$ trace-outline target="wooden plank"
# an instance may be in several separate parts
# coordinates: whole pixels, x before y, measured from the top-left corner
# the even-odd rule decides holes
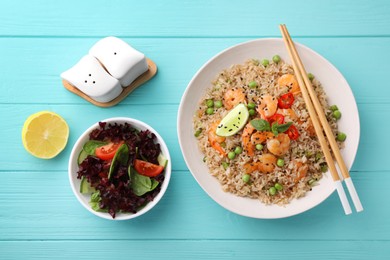
[[[299,241],[269,241],[247,240],[178,240],[168,240],[158,241],[154,240],[140,241],[127,240],[103,241],[97,241],[8,241],[0,242],[0,255],[4,259],[67,259],[109,259],[113,258],[118,259],[186,259],[190,260],[207,259],[256,259],[274,259],[307,260],[316,259],[320,260],[324,259],[363,260],[369,259],[388,260],[390,256],[390,241],[361,241],[357,240],[347,241],[311,241],[307,240]]]
[[[244,0],[239,2],[219,0],[209,1],[205,4],[195,4],[191,1],[162,1],[153,0],[148,3],[122,0],[110,2],[102,0],[98,0],[93,3],[72,0],[61,3],[50,4],[42,0],[36,0],[27,5],[22,0],[4,2],[0,11],[2,19],[2,25],[0,29],[0,35],[7,36],[21,35],[26,36],[67,36],[71,37],[80,36],[103,36],[107,34],[119,36],[130,36],[141,37],[148,36],[171,37],[183,36],[188,37],[216,37],[279,36],[277,25],[282,22],[286,23],[293,34],[302,36],[353,35],[389,35],[388,25],[390,21],[390,6],[388,1],[342,1],[332,0],[325,3],[308,3],[304,0],[296,1],[281,0],[276,2],[272,1],[256,1]]]
[[[0,103],[7,104],[33,103],[48,104],[90,104],[81,98],[64,89],[59,74],[74,65],[89,49],[99,38],[0,38],[0,55],[3,63],[8,65],[2,67],[2,71]],[[227,47],[256,38],[202,39],[192,39],[124,38],[127,42],[144,53],[157,63],[159,70],[156,76],[148,82],[138,88],[127,97],[121,104],[178,104],[187,85],[199,68],[209,59]],[[383,82],[383,77],[388,71],[387,61],[390,60],[390,53],[386,51],[390,45],[390,38],[303,38],[297,40],[321,54],[336,66],[344,75],[351,87],[358,103],[389,103],[390,89]],[[375,91],[371,90],[375,85]]]
[[[128,221],[116,222],[98,218],[82,207],[71,192],[66,171],[53,172],[24,172],[1,172],[0,193],[0,241],[13,240],[146,240],[220,240],[242,239],[271,241],[306,240],[357,240],[361,241],[378,240],[390,241],[390,208],[386,206],[390,195],[390,190],[379,186],[378,183],[390,183],[390,171],[360,173],[353,176],[355,184],[365,209],[362,213],[345,216],[336,193],[314,209],[290,218],[273,220],[262,220],[243,217],[227,211],[209,198],[192,177],[188,171],[174,171],[166,194],[156,207],[141,217]]]
[[[2,121],[7,122],[7,127],[0,128],[0,136],[8,137],[3,140],[3,144],[0,148],[0,154],[6,154],[10,151],[17,156],[6,157],[1,155],[0,159],[1,171],[18,171],[22,170],[43,171],[66,170],[69,156],[73,146],[77,139],[88,127],[97,122],[106,118],[122,116],[135,118],[143,121],[150,125],[161,134],[168,146],[172,158],[173,168],[176,170],[186,170],[187,168],[183,159],[177,138],[176,123],[178,104],[152,105],[118,105],[109,109],[101,108],[90,105],[50,105],[40,104],[0,105],[0,113]],[[30,114],[43,110],[48,110],[56,112],[62,116],[67,121],[70,128],[70,136],[67,147],[60,155],[51,160],[44,160],[33,157],[24,150],[21,140],[21,130],[24,122]],[[390,107],[386,104],[360,104],[359,108],[361,124],[361,139],[356,160],[351,170],[361,172],[384,171],[387,169],[387,165],[383,163],[383,157],[377,155],[384,154],[388,154],[387,147],[390,147],[390,139],[381,137],[383,135],[374,134],[377,130],[377,123],[380,122],[390,114]],[[151,111],[146,114],[146,110]]]

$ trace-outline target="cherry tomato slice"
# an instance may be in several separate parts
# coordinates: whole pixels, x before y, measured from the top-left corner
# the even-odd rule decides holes
[[[289,93],[284,94],[279,97],[278,102],[278,107],[284,109],[292,108],[291,107],[294,101],[294,97],[292,93],[289,92]]]
[[[275,114],[269,118],[268,119],[268,120],[271,126],[274,122],[277,122],[279,124],[283,124],[284,122],[284,116],[281,114],[277,114],[277,113]]]
[[[160,165],[158,165],[141,160],[137,159],[135,159],[134,162],[134,167],[136,171],[142,175],[150,177],[154,177],[160,174],[164,169],[164,167]]]
[[[297,129],[294,125],[291,125],[285,133],[288,135],[291,140],[295,140],[298,139],[300,134],[299,133]]]
[[[100,147],[98,147],[95,149],[95,153],[97,157],[103,160],[109,160],[113,158],[115,154],[118,149],[123,143],[123,142],[116,143],[112,143],[112,142],[108,144]]]

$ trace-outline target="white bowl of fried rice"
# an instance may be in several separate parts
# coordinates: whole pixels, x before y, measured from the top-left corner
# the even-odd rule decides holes
[[[294,75],[283,41],[279,39],[260,39],[239,44],[222,51],[203,65],[188,84],[181,101],[177,120],[179,142],[186,163],[193,176],[206,193],[221,206],[232,212],[244,216],[263,219],[282,218],[292,216],[306,211],[318,205],[331,195],[335,188],[316,138],[312,131],[310,119],[301,96],[289,79],[288,84],[280,79],[285,75]],[[351,168],[357,152],[360,135],[360,126],[357,105],[350,87],[340,72],[324,58],[304,45],[295,44],[307,71],[314,75],[312,82],[321,101],[335,135],[341,132],[346,133],[347,139],[339,143],[347,167]],[[251,115],[245,127],[230,137],[215,136],[215,127],[230,110],[240,103],[250,108]],[[274,125],[275,118],[274,114],[282,115],[283,120],[278,123],[286,125],[286,133],[254,128],[252,121],[266,121]],[[280,99],[289,93],[293,93],[293,102],[286,107],[280,104]],[[334,104],[343,116],[337,119],[333,117]],[[285,141],[283,148],[274,149],[275,139],[280,147]],[[291,134],[291,124],[295,126],[297,135]],[[280,58],[273,61],[275,54]]]

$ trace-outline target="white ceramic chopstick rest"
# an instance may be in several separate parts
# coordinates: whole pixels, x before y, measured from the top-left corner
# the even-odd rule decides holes
[[[115,37],[111,36],[102,39],[92,46],[89,52],[89,54],[97,58],[104,67],[114,78],[118,79],[123,87],[127,87],[138,77],[144,73],[148,70],[148,65],[144,54],[136,50],[122,40]]]
[[[90,55],[86,55],[75,65],[71,68],[61,74],[61,77],[75,87],[93,99],[99,102],[108,102],[112,100],[118,96],[123,90],[118,80],[107,73],[96,58]]]

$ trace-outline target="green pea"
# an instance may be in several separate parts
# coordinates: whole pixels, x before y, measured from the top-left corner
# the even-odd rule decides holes
[[[328,171],[328,167],[325,163],[324,165],[322,165],[320,169],[322,170],[320,171],[324,173]]]
[[[220,146],[223,148],[226,148],[226,142],[222,142],[221,144],[220,142]]]
[[[208,109],[207,107],[206,114],[211,115],[214,113],[214,109],[209,107]]]
[[[251,89],[256,88],[258,84],[257,83],[256,81],[251,81],[248,85]]]
[[[263,149],[263,145],[261,144],[257,144],[256,146],[256,150],[262,150]]]
[[[284,160],[279,158],[277,161],[277,166],[282,167],[283,167],[285,162],[284,161]]]
[[[281,60],[280,56],[278,55],[274,55],[272,59],[275,63],[279,63]]]
[[[332,114],[334,118],[338,120],[339,119],[341,118],[341,112],[339,110],[335,110]]]
[[[195,133],[194,135],[195,137],[199,137],[200,133],[201,135],[202,129],[203,128],[199,128]]]
[[[332,105],[331,107],[330,105],[330,110],[333,111],[339,110],[337,106],[338,105]]]
[[[222,162],[222,165],[225,170],[229,167],[229,163],[225,162]]]
[[[310,81],[312,81],[315,77],[312,73],[308,73],[307,75]]]
[[[241,154],[243,150],[242,149],[240,146],[237,146],[234,151],[235,154]]]
[[[235,158],[236,154],[236,153],[232,151],[228,153],[228,158],[232,160]]]
[[[250,180],[250,175],[248,174],[244,174],[242,177],[243,182],[248,183]]]
[[[316,179],[312,179],[314,178],[310,179],[308,182],[308,185],[312,186],[313,185],[316,183]]]
[[[275,195],[277,191],[275,187],[271,187],[270,189],[269,187],[269,193],[271,196]]]
[[[248,111],[250,116],[254,116],[256,113],[255,109],[249,109]]]
[[[283,187],[281,184],[277,183],[273,186],[279,191],[280,191],[284,188]]]
[[[305,156],[307,157],[311,157],[313,154],[313,152],[309,151],[305,151]]]
[[[254,109],[256,106],[256,104],[252,102],[249,102],[247,106],[249,109]]]
[[[320,160],[323,156],[323,154],[319,152],[318,151],[315,155],[315,159],[316,161]]]
[[[206,102],[207,107],[211,108],[214,107],[214,101],[212,99],[208,99]]]
[[[336,139],[341,142],[344,142],[345,141],[347,137],[345,133],[341,132],[340,131],[337,135]]]
[[[269,64],[269,60],[267,59],[263,59],[261,62],[264,67],[267,67]]]
[[[222,101],[218,100],[214,102],[214,106],[217,108],[221,108],[223,104],[222,105]]]

